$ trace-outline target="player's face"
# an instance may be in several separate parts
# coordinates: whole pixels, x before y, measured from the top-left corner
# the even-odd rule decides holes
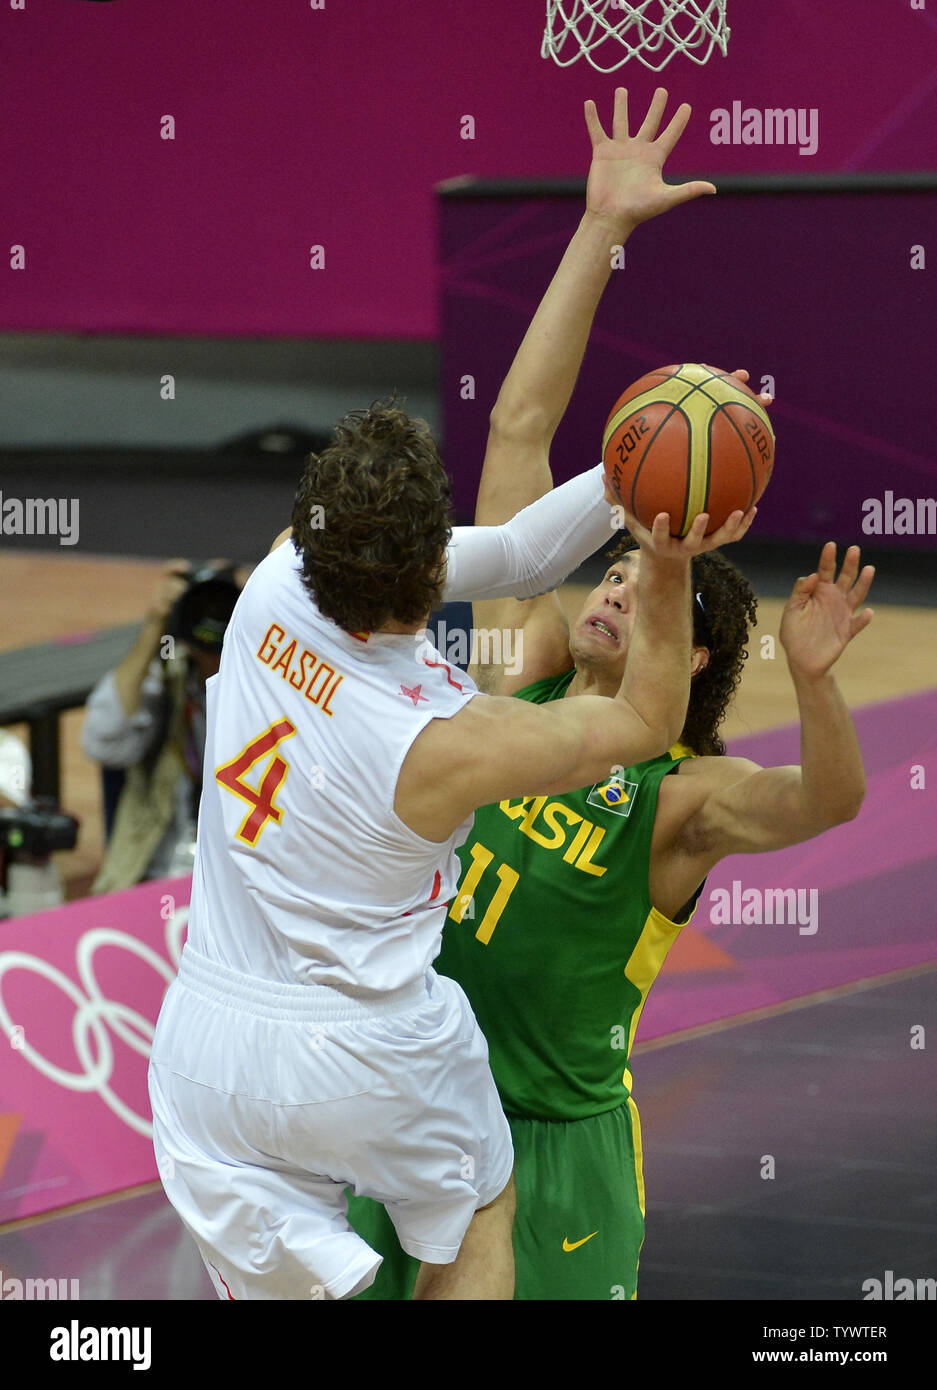
[[[578,618],[571,628],[569,650],[577,667],[589,667],[618,684],[623,677],[637,610],[637,585],[641,551],[634,549],[609,567],[600,585],[590,593]],[[692,646],[690,654],[692,676],[697,675],[709,662],[709,650],[704,647]]]
[[[601,583],[590,593],[570,634],[570,650],[576,662],[602,666],[620,676],[623,672],[636,613],[638,567],[640,562],[640,551],[627,553],[608,568]]]

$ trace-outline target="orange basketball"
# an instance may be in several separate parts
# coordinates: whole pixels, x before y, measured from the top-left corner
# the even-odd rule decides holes
[[[766,412],[752,391],[731,374],[700,364],[680,364],[657,369],[635,382],[617,401],[609,417],[603,437],[603,456],[608,482],[627,510],[649,529],[657,513],[669,512],[672,535],[685,537],[698,513],[709,512],[708,535],[719,528],[736,508],[746,512],[761,497],[771,476],[774,458],[774,434]]]

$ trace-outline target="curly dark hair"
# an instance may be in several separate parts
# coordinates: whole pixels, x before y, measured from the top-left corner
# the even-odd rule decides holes
[[[303,559],[302,582],[321,612],[349,632],[376,631],[389,621],[410,624],[423,620],[440,599],[445,573],[445,551],[450,538],[450,482],[426,421],[405,415],[393,398],[373,403],[368,409],[350,412],[336,425],[334,441],[318,455],[310,454],[297,492],[292,515],[293,540]]]
[[[743,664],[748,658],[750,627],[756,625],[757,600],[749,582],[736,566],[716,550],[693,557],[691,564],[693,595],[693,643],[710,649],[709,663],[691,681],[688,710],[680,741],[702,756],[723,756],[726,750],[718,731],[741,678]],[[607,558],[613,562],[638,545],[628,534]]]

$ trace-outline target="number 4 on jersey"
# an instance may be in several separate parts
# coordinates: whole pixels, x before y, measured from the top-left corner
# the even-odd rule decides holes
[[[266,731],[250,742],[232,760],[216,769],[215,777],[220,784],[249,804],[251,808],[236,832],[236,837],[251,846],[255,845],[268,820],[279,823],[283,814],[282,809],[274,804],[274,796],[281,786],[290,765],[274,751],[280,743],[295,733],[295,727],[288,719],[283,718],[270,726]],[[258,791],[242,779],[259,760],[272,754],[274,755],[262,778]]]

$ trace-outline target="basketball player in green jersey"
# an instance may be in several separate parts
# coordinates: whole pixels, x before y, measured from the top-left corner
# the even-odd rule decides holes
[[[849,548],[838,579],[834,544],[824,546],[817,572],[796,582],[779,629],[800,708],[802,765],[764,769],[747,760],[727,757],[717,730],[740,677],[756,600],[740,572],[718,553],[695,558],[690,706],[681,740],[667,755],[636,766],[611,768],[604,781],[563,796],[534,795],[481,809],[460,855],[464,870],[434,967],[463,985],[489,1044],[490,1062],[514,1138],[517,1209],[514,1233],[517,1299],[627,1299],[635,1297],[645,1214],[640,1129],[628,1061],[644,1001],[682,924],[689,919],[709,870],[728,854],[774,850],[809,838],[856,815],[864,796],[864,774],[854,727],[830,669],[872,613],[859,610],[873,578],[870,566],[858,574],[859,548]],[[548,447],[572,391],[598,301],[609,274],[609,246],[623,243],[633,226],[671,205],[660,177],[662,140],[654,139],[667,97],[660,89],[636,138],[628,138],[625,94],[617,91],[612,141],[606,140],[590,102],[586,113],[594,148],[585,215],[520,349],[494,408],[476,516],[478,524],[501,523],[552,486]],[[624,667],[635,616],[638,552],[622,547],[570,630],[555,594],[525,603],[502,601],[476,605],[475,627],[522,630],[524,670],[513,677],[490,665],[472,667],[482,690],[538,702],[615,690]],[[416,1266],[402,1253],[382,1206],[353,1197],[348,1211],[356,1228],[386,1259],[365,1298],[409,1298]]]

